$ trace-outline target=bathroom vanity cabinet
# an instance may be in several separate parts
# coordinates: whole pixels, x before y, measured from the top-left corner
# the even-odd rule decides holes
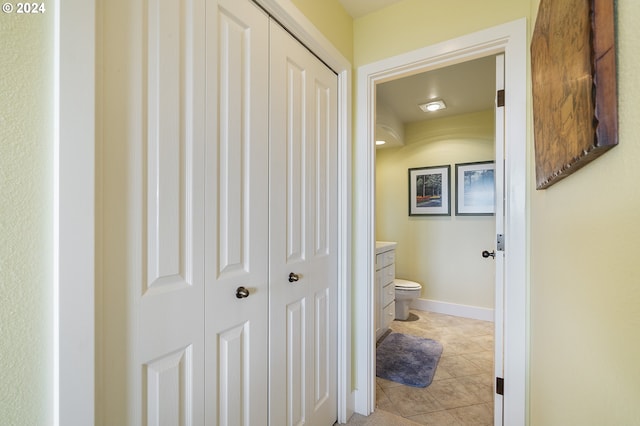
[[[379,339],[388,329],[391,322],[395,317],[395,288],[394,284],[395,274],[395,249],[397,244],[394,242],[376,242],[376,261],[375,308],[375,317],[376,339]]]

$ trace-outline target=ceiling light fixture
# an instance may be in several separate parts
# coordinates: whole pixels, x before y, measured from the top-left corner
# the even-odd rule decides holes
[[[375,144],[379,146],[379,145],[383,145],[387,142],[383,140],[376,140]]]
[[[426,103],[418,105],[420,109],[424,112],[432,112],[444,109],[446,109],[446,105],[443,100],[439,99],[438,100],[430,101]]]

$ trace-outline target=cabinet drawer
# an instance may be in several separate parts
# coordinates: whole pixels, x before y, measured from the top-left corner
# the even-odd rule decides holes
[[[391,322],[395,319],[395,302],[391,303],[385,307],[382,313],[382,325],[381,323],[382,328],[386,330],[389,326]]]
[[[393,282],[395,278],[395,265],[393,264],[383,268],[377,272],[380,278],[380,285],[383,287]]]
[[[382,291],[382,295],[381,300],[382,298],[381,306],[385,306],[389,304],[391,302],[395,300],[395,287],[392,280],[392,282],[383,287]]]
[[[376,269],[380,269],[389,265],[393,264],[395,261],[395,250],[391,250],[386,252],[380,253],[376,255]]]

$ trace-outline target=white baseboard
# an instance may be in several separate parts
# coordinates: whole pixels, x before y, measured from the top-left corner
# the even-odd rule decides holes
[[[468,318],[494,322],[494,309],[485,308],[451,303],[418,298],[411,303],[411,308],[413,309],[438,313]]]

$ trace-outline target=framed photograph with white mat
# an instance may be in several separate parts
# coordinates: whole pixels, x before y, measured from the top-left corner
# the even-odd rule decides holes
[[[438,166],[415,168],[409,169],[409,216],[423,215],[444,216],[450,216],[450,165]]]
[[[493,161],[485,161],[487,162],[464,163],[455,165],[456,175],[456,215],[493,215],[495,211],[495,165]]]

